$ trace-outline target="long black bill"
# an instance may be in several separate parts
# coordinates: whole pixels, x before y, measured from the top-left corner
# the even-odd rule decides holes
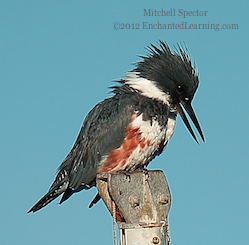
[[[205,142],[205,141],[201,128],[197,119],[194,111],[190,103],[183,101],[182,100],[180,105],[179,103],[177,107],[178,112],[180,115],[183,121],[191,134],[197,143],[199,143],[193,131],[185,114],[181,106],[181,104],[182,104],[184,108],[187,112],[191,119],[198,131],[203,141]]]

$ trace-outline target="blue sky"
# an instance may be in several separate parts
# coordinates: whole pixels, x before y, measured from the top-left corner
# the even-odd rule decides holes
[[[0,236],[1,244],[15,245],[66,244],[96,244],[102,242],[112,245],[112,220],[102,201],[89,210],[88,205],[96,193],[96,188],[73,195],[64,205],[58,205],[58,199],[42,210],[34,214],[26,214],[27,210],[46,192],[54,179],[56,170],[73,145],[85,116],[96,103],[109,96],[108,87],[112,85],[112,80],[121,78],[126,71],[133,69],[132,63],[139,60],[138,55],[146,54],[144,47],[161,39],[167,41],[172,48],[179,42],[185,42],[192,56],[196,61],[200,76],[200,85],[193,103],[206,138],[206,143],[196,144],[178,117],[175,133],[164,153],[149,165],[149,169],[162,169],[166,174],[172,194],[172,206],[169,214],[172,245],[189,244],[249,244],[248,181],[248,91],[248,32],[248,1],[182,1],[119,1],[58,0],[46,1],[16,1],[10,0],[0,2],[0,111],[1,115],[0,132],[1,195],[0,208]],[[216,30],[212,29],[143,29],[144,22],[151,24],[163,23],[212,24],[225,25],[231,29]],[[162,10],[175,9],[177,15],[164,17],[156,16],[144,16],[144,9]],[[179,10],[188,11],[197,11],[207,11],[207,16],[178,16]],[[114,22],[119,22],[118,26],[126,29],[114,30]],[[232,23],[239,29],[232,29]],[[140,29],[131,29],[134,25]]]

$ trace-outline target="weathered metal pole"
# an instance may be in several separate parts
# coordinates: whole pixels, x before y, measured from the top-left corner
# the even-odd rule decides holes
[[[168,220],[167,216],[170,208],[171,198],[169,188],[165,176],[162,171],[157,170],[148,172],[138,171],[129,173],[97,174],[97,187],[100,195],[112,215],[113,215],[113,205],[115,205],[115,215],[120,231],[120,245],[149,245],[153,244],[162,245],[169,245],[170,243]]]

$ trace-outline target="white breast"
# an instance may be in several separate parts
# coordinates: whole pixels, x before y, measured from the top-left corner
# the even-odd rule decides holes
[[[152,123],[151,121],[146,121],[142,120],[143,114],[141,114],[133,120],[131,124],[132,128],[139,128],[141,133],[141,139],[145,139],[151,143],[142,149],[139,144],[136,149],[135,149],[127,160],[126,165],[125,163],[124,169],[129,170],[133,170],[137,168],[139,166],[144,165],[148,163],[148,160],[155,152],[162,143],[166,145],[168,141],[171,137],[173,135],[175,123],[175,116],[170,114],[166,127],[161,126],[155,119],[152,119]]]
[[[172,136],[174,132],[175,125],[176,119],[176,115],[174,113],[170,113],[169,116],[167,124],[166,136],[166,140],[168,143],[168,141]]]

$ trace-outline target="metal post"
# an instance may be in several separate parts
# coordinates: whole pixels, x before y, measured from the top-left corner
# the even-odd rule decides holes
[[[148,172],[139,171],[128,173],[98,174],[97,177],[97,187],[100,195],[112,215],[113,215],[113,206],[115,203],[116,210],[115,215],[120,231],[120,245],[149,245],[153,244],[162,245],[169,245],[170,243],[168,222],[168,218],[167,218],[171,202],[171,198],[169,188],[165,176],[162,171],[156,170],[154,171],[146,171]]]

